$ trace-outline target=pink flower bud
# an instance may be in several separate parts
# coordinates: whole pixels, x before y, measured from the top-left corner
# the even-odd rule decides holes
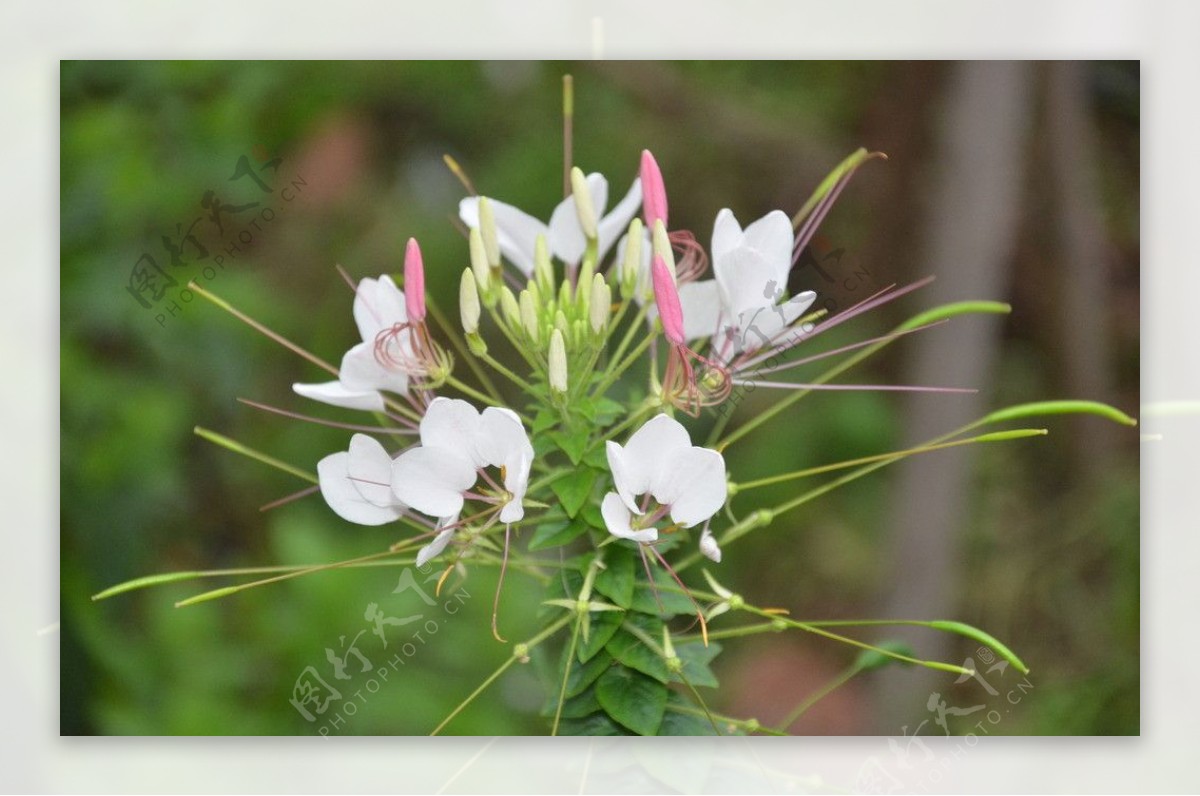
[[[643,204],[646,227],[653,230],[655,220],[661,220],[666,227],[668,216],[668,206],[666,193],[661,172],[655,159],[649,150],[644,150],[641,157],[640,173],[643,195]]]
[[[425,296],[425,282],[422,256],[416,238],[410,238],[407,244],[404,265],[404,290],[409,323],[420,323],[424,321],[426,313]]]
[[[663,259],[655,254],[651,268],[655,299],[666,337],[672,344],[680,346],[684,344],[683,317],[679,296],[674,280]]]

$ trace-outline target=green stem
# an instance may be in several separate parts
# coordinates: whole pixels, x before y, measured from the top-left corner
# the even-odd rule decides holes
[[[611,357],[609,361],[619,361],[626,349],[632,341],[635,334],[642,326],[648,311],[647,304],[642,304],[638,312],[634,317],[626,331],[616,350]],[[616,329],[615,324],[611,328]],[[650,330],[646,330],[648,334]]]
[[[651,345],[655,342],[655,335],[650,335],[645,339],[621,362],[610,372],[605,377],[593,392],[592,397],[596,398],[604,394],[641,355]]]
[[[430,314],[442,329],[454,348],[465,362],[484,388],[497,402],[503,402],[503,397],[486,372],[479,365],[470,354],[460,337],[450,325],[446,317],[432,297],[426,296],[426,305]]]
[[[789,727],[815,704],[851,680],[862,669],[857,665],[852,665],[834,679],[817,691],[807,697],[783,720],[779,724],[779,731],[786,732]]]
[[[973,676],[976,672],[957,665],[920,659],[827,631],[815,626],[747,605],[743,609],[752,613],[769,618],[800,630],[863,649],[872,651],[900,661],[933,669],[964,675]]]
[[[497,679],[517,660],[514,647],[514,654],[510,655],[502,665],[487,678],[431,732],[430,736],[438,735],[446,726],[452,720],[488,687]],[[567,615],[549,626],[524,644],[526,650],[532,649],[570,622],[572,615]]]
[[[313,484],[318,484],[319,480],[316,476],[297,467],[293,466],[246,446],[220,434],[196,425],[193,430],[196,435],[238,454],[243,455]]]
[[[532,385],[493,357],[489,354],[485,353],[478,357],[484,361],[494,369],[524,391],[528,393],[532,393],[533,389]]]
[[[114,585],[90,597],[94,602],[136,590],[188,580],[243,575],[269,574],[305,570],[320,565],[304,564],[236,568],[174,572],[140,577]],[[361,568],[411,565],[415,563],[415,559],[369,561],[346,565],[346,568]]]
[[[334,366],[265,326],[234,307],[225,300],[201,287],[193,280],[188,283],[187,287],[216,306],[227,312],[269,338],[305,359],[331,373],[335,378],[339,376],[339,370]]]
[[[753,732],[758,732],[775,736],[786,736],[786,733],[762,726],[756,719],[743,720],[717,714],[707,715],[700,709],[678,704],[667,704],[667,710],[683,714],[703,717]],[[718,727],[717,731],[719,735],[723,735]]]
[[[1045,435],[1049,432],[1045,429],[1019,429],[1010,431],[998,432],[945,443],[927,445],[830,464],[756,480],[734,484],[734,494],[747,490],[861,465],[899,457],[906,457],[970,444],[1003,441],[1028,437]]]
[[[570,671],[574,662],[576,646],[582,625],[582,616],[576,613],[576,619],[569,646],[556,710],[552,726],[552,736],[557,736],[558,729],[565,700]]]

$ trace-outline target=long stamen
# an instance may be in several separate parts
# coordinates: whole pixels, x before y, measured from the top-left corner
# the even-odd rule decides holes
[[[700,623],[703,642],[707,648],[708,642],[707,624],[703,614],[703,611],[689,590],[684,584],[659,551],[652,546],[651,550],[671,576],[680,587],[691,602],[696,610],[697,616]]]
[[[759,368],[753,371],[755,375],[762,375],[785,370],[822,360],[826,358],[873,345],[882,342],[889,342],[911,333],[936,327],[949,321],[943,320],[937,322],[914,328],[872,338],[795,360],[791,360],[778,365]],[[749,370],[748,367],[741,370]]]
[[[238,397],[238,401],[254,408],[298,420],[356,432],[402,435],[408,435],[416,433],[416,425],[409,420],[400,416],[388,415],[411,428],[401,429],[378,426],[369,426],[328,420],[291,411],[265,404],[249,399]]]
[[[507,641],[498,634],[497,624],[499,600],[506,570],[509,552],[510,542],[511,524],[506,523],[505,528],[505,541],[500,571],[494,599],[491,627],[494,638],[502,643]]]
[[[913,385],[880,385],[858,384],[796,383],[734,378],[732,382],[736,385],[783,389],[845,391],[888,391],[911,392],[955,393],[977,393],[978,389]]]
[[[307,496],[315,493],[319,491],[319,485],[314,485],[298,491],[261,506],[259,512],[266,512]]]

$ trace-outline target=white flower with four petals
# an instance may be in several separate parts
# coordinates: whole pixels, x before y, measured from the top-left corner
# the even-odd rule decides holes
[[[779,300],[786,292],[789,273],[792,267],[793,228],[787,215],[781,211],[773,211],[743,229],[729,209],[722,209],[715,219],[711,250],[713,278],[679,285],[679,295],[684,317],[685,337],[689,340],[712,335],[713,350],[719,358],[727,359],[739,352],[757,350],[800,317],[815,301],[816,293],[805,291],[780,304]]]
[[[663,413],[646,422],[623,446],[611,441],[607,442],[607,456],[616,491],[607,493],[600,508],[608,530],[612,535],[642,543],[657,541],[658,533],[652,522],[668,513],[672,521],[684,528],[690,528],[712,517],[724,504],[727,494],[726,471],[723,457],[717,451],[692,445],[687,430],[679,423]],[[647,495],[657,502],[659,509],[649,514],[638,505],[637,497]]]

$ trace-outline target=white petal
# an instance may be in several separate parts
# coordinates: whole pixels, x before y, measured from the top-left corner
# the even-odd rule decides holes
[[[655,491],[664,475],[674,467],[676,459],[691,448],[690,438],[686,430],[679,422],[664,414],[660,414],[647,422],[631,436],[621,452],[621,457],[631,477],[627,487],[635,494]]]
[[[791,269],[794,234],[790,219],[787,214],[779,210],[774,210],[746,227],[743,234],[743,245],[759,253],[771,269],[771,278],[786,289],[787,276]]]
[[[377,506],[365,500],[353,481],[349,479],[348,468],[349,453],[345,452],[338,452],[325,457],[317,465],[318,477],[321,494],[332,510],[340,517],[354,523],[373,526],[380,525],[396,520],[403,512],[403,507],[394,505],[385,507]]]
[[[733,318],[746,311],[775,305],[787,289],[786,283],[777,280],[771,267],[760,253],[748,247],[739,247],[726,255],[721,262],[721,268],[714,268],[724,306],[729,317]]]
[[[565,263],[576,264],[580,262],[586,247],[586,239],[578,218],[575,202],[573,196],[569,196],[556,206],[550,220],[548,241],[552,253]],[[606,179],[598,173],[587,174],[586,180],[595,212],[601,215],[606,207],[608,188]]]
[[[539,220],[511,205],[490,198],[497,231],[497,241],[502,253],[506,257],[527,276],[532,275],[536,237],[540,234],[549,237],[549,228]],[[461,200],[459,211],[460,217],[469,227],[479,228],[478,197],[468,197]]]
[[[670,505],[671,519],[687,528],[712,517],[724,505],[727,494],[726,472],[723,457],[718,452],[705,448],[693,447],[680,455],[676,456],[669,471],[665,475],[653,495],[663,505]]]
[[[722,554],[719,546],[708,528],[704,529],[699,542],[699,549],[703,555],[716,563],[720,563],[722,558]]]
[[[386,367],[377,359],[374,342],[363,342],[354,346],[344,355],[339,368],[339,379],[348,390],[386,390],[400,394],[407,393],[408,381],[406,374],[398,369]]]
[[[528,436],[518,416],[511,410],[501,407],[489,407],[481,413],[477,448],[483,466],[498,466],[505,465],[516,457],[523,456],[531,463],[533,456],[533,449]]]
[[[524,515],[523,501],[527,490],[532,458],[522,451],[510,458],[504,465],[505,472],[504,487],[512,496],[509,502],[505,504],[499,515],[499,520],[504,523],[512,523],[521,520]]]
[[[451,450],[428,447],[419,447],[406,452],[394,461],[392,473],[392,486],[397,497],[406,504],[430,516],[437,517],[451,516],[460,512],[464,501],[462,493],[475,484],[477,472],[470,460]]]
[[[716,331],[722,315],[722,307],[719,287],[715,279],[685,283],[679,286],[678,291],[684,322],[684,334],[686,339],[690,340],[713,335]]]
[[[643,197],[640,178],[635,178],[628,192],[609,213],[601,218],[598,224],[598,262],[602,262],[605,256],[622,232],[626,230],[630,222],[637,213],[641,206]]]
[[[636,468],[632,468],[627,464],[622,446],[609,440],[606,444],[607,459],[609,466],[618,495],[631,512],[642,514],[636,503],[636,495],[648,492],[648,478]],[[641,485],[641,489],[636,491],[633,487]]]
[[[458,514],[438,521],[438,528],[446,528],[438,533],[431,542],[419,550],[416,560],[416,566],[420,567],[440,554],[448,545],[453,537],[456,527],[444,527],[448,526],[455,526],[458,522]]]
[[[481,418],[479,412],[469,403],[463,400],[438,397],[430,404],[420,424],[420,438],[423,446],[444,449],[455,452],[469,460],[476,468],[486,464],[480,453],[478,444],[481,434]]]
[[[736,328],[731,335],[736,350],[752,352],[768,345],[775,345],[786,336],[779,334],[805,313],[816,298],[816,294],[810,291],[806,291],[780,305],[766,305],[742,312],[738,317]]]
[[[355,434],[351,440],[348,453],[347,470],[348,476],[363,498],[371,504],[382,507],[394,506],[398,502],[391,488],[392,468],[392,458],[378,441],[366,434]]]
[[[384,275],[378,279],[366,278],[360,280],[356,292],[353,308],[354,316],[362,341],[372,343],[379,332],[407,321],[405,298],[390,276]]]
[[[601,512],[607,528],[611,535],[643,543],[657,541],[658,535],[657,529],[651,528],[635,531],[631,527],[632,514],[616,493],[609,492],[602,501]]]
[[[817,294],[812,291],[805,291],[798,294],[790,299],[782,305],[783,313],[787,324],[790,325],[803,315],[811,306],[816,300]]]
[[[296,383],[292,385],[294,391],[299,395],[331,405],[363,411],[383,411],[385,407],[383,397],[375,390],[361,391],[348,389],[338,381],[313,384]]]
[[[719,211],[714,222],[714,227],[711,250],[711,256],[715,271],[717,264],[729,253],[742,244],[743,230],[730,209],[726,208]]]

